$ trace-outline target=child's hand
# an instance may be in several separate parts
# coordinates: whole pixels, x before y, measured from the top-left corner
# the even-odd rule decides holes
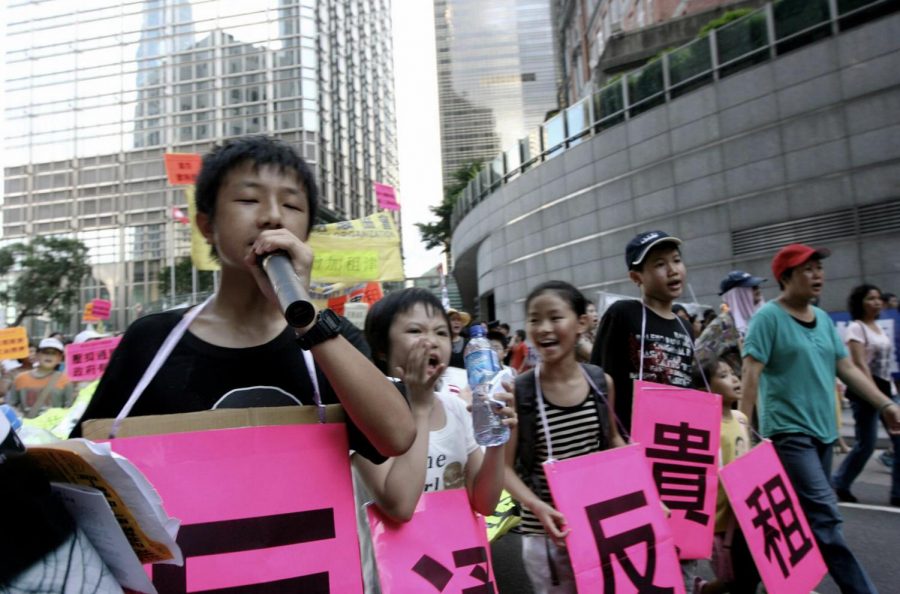
[[[508,392],[499,392],[494,394],[493,399],[504,403],[503,407],[497,410],[498,414],[503,417],[502,423],[512,429],[517,426],[517,414],[514,407],[513,387],[511,383],[503,382],[503,387]]]
[[[568,527],[564,516],[557,510],[543,501],[540,501],[531,507],[532,512],[540,520],[548,536],[558,546],[564,547],[566,538],[570,531]]]
[[[433,403],[434,386],[448,365],[441,363],[435,364],[434,360],[436,356],[434,353],[435,345],[425,338],[419,338],[413,347],[409,351],[405,365],[395,369],[395,373],[404,383],[409,391],[411,403],[415,406],[427,405],[429,408]]]
[[[308,244],[304,243],[295,235],[285,228],[263,230],[256,239],[245,258],[245,262],[263,294],[273,303],[278,305],[278,301],[271,284],[258,261],[259,256],[282,250],[288,254],[295,272],[305,287],[309,287],[313,258],[313,251]]]

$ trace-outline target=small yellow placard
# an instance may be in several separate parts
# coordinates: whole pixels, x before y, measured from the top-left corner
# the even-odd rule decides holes
[[[27,332],[23,326],[0,329],[0,359],[22,359],[28,357],[29,353]]]

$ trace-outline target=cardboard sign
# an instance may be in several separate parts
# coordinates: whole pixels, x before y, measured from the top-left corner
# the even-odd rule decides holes
[[[394,187],[389,185],[376,182],[373,183],[379,209],[392,210],[399,210],[400,206],[396,198],[396,192]]]
[[[94,299],[90,302],[92,306],[92,315],[101,320],[109,320],[111,309],[111,303],[109,300],[99,299]]]
[[[721,397],[717,394],[635,380],[632,431],[632,439],[644,446],[644,452],[661,500],[670,510],[669,523],[680,559],[702,559],[711,556],[716,509],[721,420]]]
[[[164,155],[166,171],[169,183],[173,185],[193,185],[202,165],[202,159],[199,154],[187,153],[167,153]]]
[[[186,560],[184,567],[157,564],[151,568],[154,585],[159,591],[176,594],[197,591],[300,592],[362,593],[362,584],[346,430],[342,424],[249,427],[112,439],[112,449],[128,458],[143,472],[161,495],[168,513],[182,522],[177,539]]]
[[[725,490],[753,558],[768,592],[789,593],[808,593],[819,584],[827,570],[791,483],[771,442],[766,441],[722,468],[719,473]]]
[[[20,359],[27,358],[29,354],[29,347],[27,333],[24,327],[18,326],[8,328],[0,329],[0,359]]]
[[[492,593],[496,590],[484,520],[472,511],[466,491],[461,488],[422,494],[412,519],[406,523],[398,524],[384,517],[375,505],[368,505],[367,510],[382,592],[417,594],[427,592],[440,592],[445,594]]]
[[[65,348],[66,373],[71,381],[91,381],[102,376],[107,366],[113,352],[118,345],[122,338],[122,336],[95,340],[77,344],[69,344]]]
[[[684,584],[670,528],[667,522],[649,470],[644,462],[643,447],[637,444],[545,464],[544,468],[556,509],[563,513],[571,530],[566,543],[579,592],[599,592],[606,594],[621,592],[665,592],[671,594],[684,594]]]

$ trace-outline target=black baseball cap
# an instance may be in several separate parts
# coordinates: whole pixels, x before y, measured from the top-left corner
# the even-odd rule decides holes
[[[672,236],[663,231],[657,230],[639,233],[627,244],[625,254],[626,264],[629,270],[636,268],[641,264],[651,249],[662,243],[672,243],[678,246],[683,242],[680,239]]]
[[[756,287],[767,280],[764,278],[754,276],[746,272],[738,270],[732,270],[720,283],[720,289],[719,296],[736,287]]]

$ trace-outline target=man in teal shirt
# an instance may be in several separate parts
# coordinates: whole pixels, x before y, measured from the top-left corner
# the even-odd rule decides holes
[[[830,482],[833,443],[838,437],[834,414],[834,392],[836,375],[877,409],[893,432],[900,432],[900,407],[884,396],[870,380],[853,365],[828,315],[811,303],[821,295],[824,282],[823,260],[831,251],[792,243],[778,252],[772,260],[772,272],[781,289],[780,296],[760,309],[750,322],[743,353],[742,410],[749,418],[758,401],[761,434],[771,440],[794,487],[830,574],[843,593],[877,593],[876,588],[847,545],[841,529],[842,521]]]

